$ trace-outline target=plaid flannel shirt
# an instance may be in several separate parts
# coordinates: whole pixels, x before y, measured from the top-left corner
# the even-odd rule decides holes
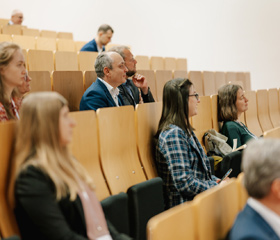
[[[216,181],[218,178],[213,175],[211,175],[210,164],[209,160],[194,133],[192,132],[190,138],[180,127],[173,125],[169,125],[170,128],[160,133],[156,150],[156,163],[159,176],[163,179],[164,184],[165,203],[167,208],[175,206],[189,200],[192,200],[197,194],[217,185]]]

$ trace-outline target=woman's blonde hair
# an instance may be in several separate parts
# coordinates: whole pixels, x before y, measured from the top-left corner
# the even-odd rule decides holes
[[[23,171],[29,166],[33,166],[39,169],[47,175],[48,175],[53,182],[55,187],[57,200],[70,194],[70,199],[75,200],[77,193],[81,188],[79,184],[79,179],[83,181],[93,188],[92,180],[78,161],[70,155],[67,146],[62,146],[60,143],[60,139],[59,118],[61,109],[65,106],[67,106],[67,102],[65,98],[56,92],[41,92],[37,93],[31,93],[24,99],[20,111],[20,118],[16,142],[15,160],[16,162],[16,175]]]
[[[237,93],[239,89],[243,90],[241,86],[239,85],[233,84],[229,84],[223,86],[219,88],[218,93],[218,120],[221,121],[233,121],[238,119],[238,112],[236,107]]]
[[[0,44],[0,69],[1,71],[3,67],[5,67],[12,61],[14,54],[17,50],[21,50],[21,48],[16,44],[8,42],[3,42],[1,43]],[[0,101],[3,105],[9,119],[15,119],[15,117],[12,111],[11,107],[10,98],[11,96],[7,96],[5,92],[6,91],[5,88],[1,74],[0,75]],[[17,94],[16,88],[12,93],[12,98],[13,96],[14,98]]]

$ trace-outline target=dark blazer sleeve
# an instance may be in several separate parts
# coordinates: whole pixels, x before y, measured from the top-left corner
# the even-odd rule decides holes
[[[16,182],[15,192],[16,202],[16,215],[23,238],[27,236],[40,236],[40,239],[65,240],[84,240],[88,239],[71,230],[56,200],[52,183],[49,178],[40,171],[33,167],[29,167],[27,170],[21,173]],[[33,235],[30,232],[34,231],[37,233]]]
[[[150,90],[150,87],[148,90],[148,94],[145,95],[141,90],[141,95],[143,99],[144,103],[155,102],[155,101],[152,94]]]

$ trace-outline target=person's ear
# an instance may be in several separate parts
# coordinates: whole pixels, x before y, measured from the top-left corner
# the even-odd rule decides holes
[[[278,178],[274,180],[271,185],[271,191],[274,195],[276,197],[280,200],[280,178]]]
[[[106,66],[103,70],[104,75],[107,77],[110,73],[110,69],[107,67]]]

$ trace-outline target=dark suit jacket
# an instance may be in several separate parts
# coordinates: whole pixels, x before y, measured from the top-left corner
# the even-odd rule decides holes
[[[131,95],[128,91],[125,85],[126,83],[123,84],[118,87],[120,91],[120,93],[124,102],[124,105],[131,105],[135,106],[138,104],[139,104],[140,99],[139,98],[139,92],[138,88],[134,85],[133,81],[129,79],[127,79],[127,81],[129,84],[131,90],[132,96]],[[152,94],[149,89],[147,94],[145,95],[141,90],[141,95],[143,99],[144,103],[152,102],[156,102],[155,101],[152,95]]]
[[[106,86],[98,79],[97,79],[84,93],[80,103],[80,110],[95,110],[95,111],[99,108],[109,107],[113,107],[116,106],[115,102],[112,97]],[[120,106],[124,105],[123,98],[119,95],[118,94],[119,106]]]
[[[87,238],[85,218],[82,205],[79,196],[74,201],[70,201],[69,197],[64,198],[59,201],[56,201],[55,189],[52,181],[43,172],[32,166],[29,166],[27,170],[21,173],[17,179],[15,188],[16,206],[15,212],[17,220],[23,240],[81,240],[86,240]],[[113,239],[121,239],[125,240],[130,239],[128,236],[118,233],[114,227],[107,221],[110,233]]]
[[[87,43],[82,47],[80,51],[85,51],[98,52],[97,44],[94,38],[93,40]],[[102,50],[103,51],[105,51],[105,47],[103,45]]]
[[[245,208],[239,213],[232,229],[231,230],[230,234],[229,239],[234,240],[269,240],[279,240],[279,238],[274,231],[270,226],[262,217],[262,216],[247,204],[246,204]]]

